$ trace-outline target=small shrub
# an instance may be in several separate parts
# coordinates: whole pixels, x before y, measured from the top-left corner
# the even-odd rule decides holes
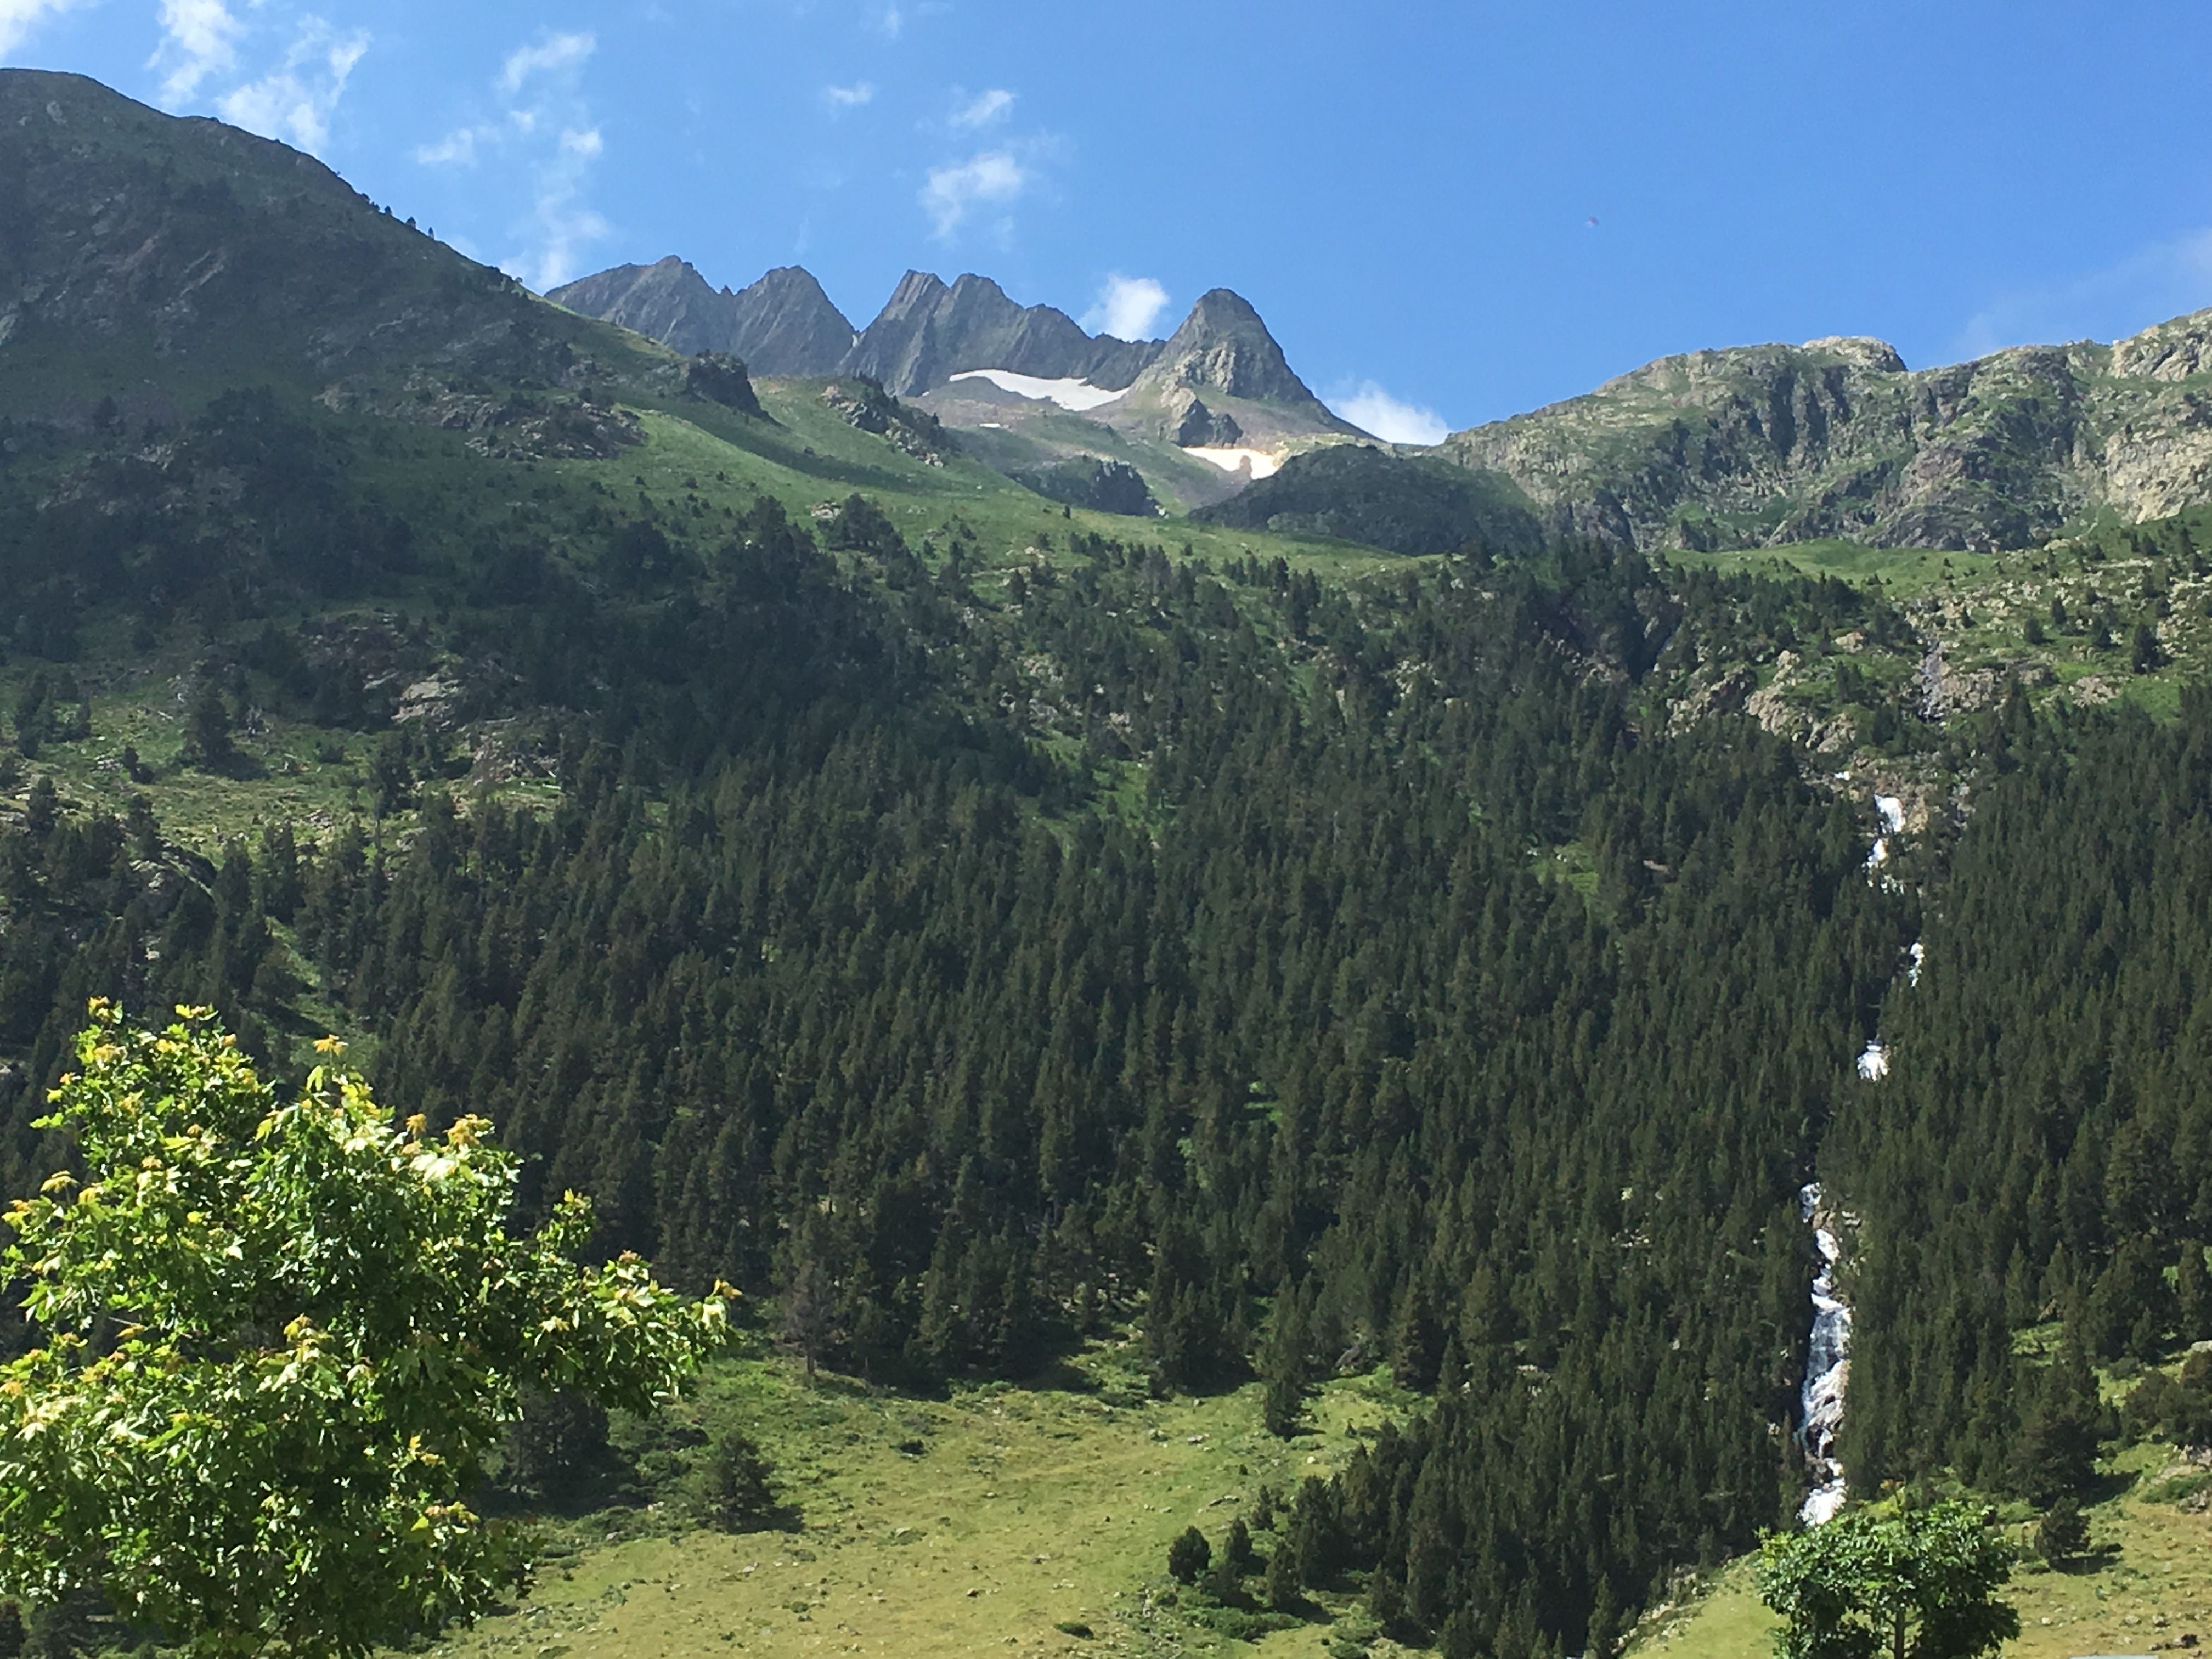
[[[1168,1553],[1168,1571],[1174,1578],[1185,1584],[1194,1584],[1212,1560],[1212,1549],[1203,1534],[1194,1526],[1187,1528],[1170,1543]]]

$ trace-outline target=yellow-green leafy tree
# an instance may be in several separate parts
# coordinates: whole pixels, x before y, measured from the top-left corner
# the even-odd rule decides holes
[[[724,1301],[689,1302],[657,1285],[637,1258],[588,1266],[589,1203],[569,1194],[536,1232],[509,1230],[517,1162],[471,1117],[433,1137],[418,1117],[399,1126],[337,1061],[334,1041],[296,1098],[280,1098],[206,1012],[184,1009],[165,1031],[140,1030],[98,1002],[45,1126],[73,1132],[88,1178],[58,1174],[4,1218],[15,1237],[0,1256],[0,1282],[22,1285],[39,1347],[0,1368],[0,1596],[37,1605],[95,1587],[122,1618],[208,1659],[276,1650],[313,1659],[350,1655],[487,1607],[524,1569],[520,1537],[465,1505],[524,1389],[576,1389],[611,1407],[649,1410],[727,1337]]]

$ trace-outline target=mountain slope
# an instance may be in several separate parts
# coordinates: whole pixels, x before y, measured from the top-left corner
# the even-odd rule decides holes
[[[546,297],[573,311],[632,329],[689,356],[710,351],[736,355],[756,374],[772,376],[827,375],[836,372],[854,344],[854,331],[809,272],[797,266],[775,269],[741,292],[714,289],[687,263],[672,255],[649,266],[624,264],[550,291]]]
[[[1954,366],[1913,372],[1881,341],[1850,338],[1697,352],[1659,360],[1573,400],[1452,435],[1443,447],[1464,465],[1510,476],[1546,511],[1553,525],[1644,547],[1735,548],[1836,537],[1878,544],[1984,550],[2028,545],[2033,539],[2113,518],[2130,522],[2168,515],[2212,495],[2212,311],[2176,319],[2118,343],[2016,348]]]
[[[546,386],[600,383],[677,390],[681,366],[633,337],[542,304],[514,283],[383,213],[313,158],[213,121],[169,118],[81,76],[11,69],[0,76],[0,412],[82,418],[101,395],[114,396],[126,411],[153,398],[148,376],[171,386],[211,384],[232,372],[355,397],[389,396],[410,377],[488,376]]]

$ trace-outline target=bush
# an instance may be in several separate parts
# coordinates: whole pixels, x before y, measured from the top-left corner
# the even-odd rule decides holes
[[[1209,1564],[1212,1555],[1211,1547],[1202,1534],[1194,1526],[1187,1528],[1170,1543],[1168,1553],[1168,1570],[1170,1575],[1181,1583],[1193,1585]]]
[[[2089,1542],[2089,1522],[2072,1494],[2063,1494],[2054,1502],[2037,1526],[2036,1542],[2038,1553],[2045,1561],[2055,1565],[2085,1553]]]
[[[690,1508],[702,1525],[729,1534],[791,1529],[796,1521],[791,1508],[781,1499],[775,1489],[772,1466],[755,1440],[740,1431],[728,1430],[714,1436],[694,1478]]]

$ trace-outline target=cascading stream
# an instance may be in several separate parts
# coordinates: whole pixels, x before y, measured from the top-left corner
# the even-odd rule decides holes
[[[1844,1414],[1850,1367],[1851,1313],[1835,1293],[1834,1276],[1841,1249],[1821,1208],[1822,1188],[1815,1182],[1800,1190],[1801,1208],[1807,1222],[1813,1226],[1822,1267],[1812,1284],[1811,1297],[1814,1311],[1805,1377],[1801,1388],[1801,1438],[1815,1480],[1800,1510],[1800,1519],[1808,1526],[1822,1524],[1838,1514],[1846,1498],[1845,1472],[1833,1453]]]

